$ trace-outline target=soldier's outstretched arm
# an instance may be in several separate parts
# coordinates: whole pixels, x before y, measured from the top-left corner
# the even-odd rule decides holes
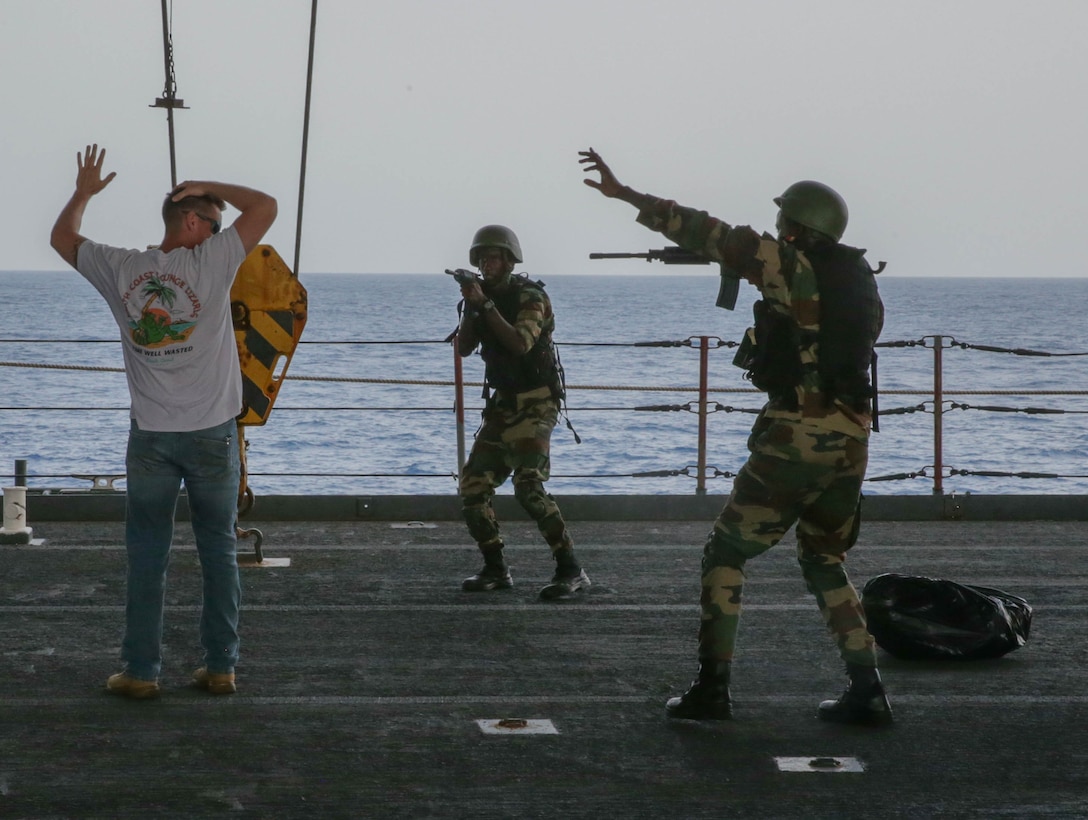
[[[757,285],[763,262],[755,258],[760,249],[760,236],[746,226],[735,232],[731,225],[711,216],[706,212],[680,206],[675,202],[638,192],[620,183],[600,154],[592,148],[579,152],[585,173],[600,173],[600,181],[589,178],[583,180],[586,185],[600,191],[604,196],[619,199],[639,209],[638,222],[647,228],[663,234],[682,248],[702,258],[728,264],[731,269],[727,278],[744,278]],[[719,297],[719,306],[731,307],[733,285],[729,284],[729,294],[724,291]]]

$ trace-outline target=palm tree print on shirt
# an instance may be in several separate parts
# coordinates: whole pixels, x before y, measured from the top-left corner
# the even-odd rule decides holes
[[[144,347],[157,347],[186,340],[195,325],[193,322],[175,322],[169,311],[176,301],[176,292],[157,277],[153,276],[145,283],[141,294],[148,297],[141,310],[139,321],[131,322],[131,331],[133,342]],[[164,307],[151,307],[157,301]]]

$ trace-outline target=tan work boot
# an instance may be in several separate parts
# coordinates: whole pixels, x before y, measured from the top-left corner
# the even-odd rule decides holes
[[[203,689],[212,694],[219,695],[233,694],[237,691],[234,673],[210,673],[206,667],[200,667],[192,674],[192,682],[198,688]]]
[[[131,677],[125,671],[110,676],[106,684],[107,692],[132,699],[152,699],[160,696],[160,688],[157,680],[142,680]]]

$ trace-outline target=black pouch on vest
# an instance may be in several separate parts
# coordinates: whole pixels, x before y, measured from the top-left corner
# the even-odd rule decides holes
[[[734,358],[734,364],[746,371],[745,376],[755,387],[772,395],[786,395],[801,382],[801,367],[798,332],[795,324],[789,316],[773,310],[764,299],[754,303],[755,326],[747,331]]]

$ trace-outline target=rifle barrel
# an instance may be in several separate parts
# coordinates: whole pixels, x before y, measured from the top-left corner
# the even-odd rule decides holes
[[[712,260],[691,251],[675,246],[671,246],[662,249],[652,250],[642,253],[589,253],[589,259],[620,259],[633,258],[644,259],[648,261],[660,261],[667,265],[711,264]]]

